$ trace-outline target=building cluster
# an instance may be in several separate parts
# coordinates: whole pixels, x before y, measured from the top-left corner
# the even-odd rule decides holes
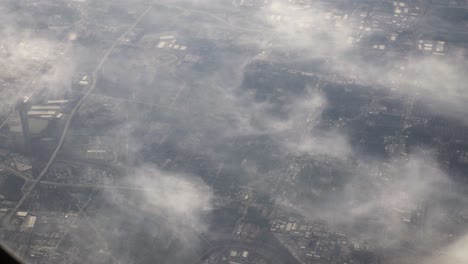
[[[371,249],[367,243],[361,240],[347,236],[347,235],[330,231],[325,223],[320,221],[309,223],[290,217],[278,218],[272,221],[270,230],[274,233],[276,238],[285,246],[300,263],[328,263],[334,264],[349,263],[353,263],[353,252],[358,251],[367,251]],[[369,262],[373,264],[378,262]]]
[[[423,52],[426,53],[428,53],[436,55],[445,55],[445,49],[446,51],[445,45],[445,41],[427,40],[420,40],[418,45],[418,49]]]
[[[239,164],[228,159],[215,161],[198,153],[179,153],[176,148],[193,150],[204,143],[204,134],[193,128],[188,135],[180,137],[171,124],[163,121],[151,127],[160,135],[151,139],[157,152],[152,160],[165,170],[182,170],[206,177],[208,183],[225,190],[220,191],[226,200],[237,202],[243,214],[242,221],[236,222],[233,234],[233,244],[247,244],[260,238],[265,232],[264,222],[276,238],[302,263],[332,264],[359,263],[352,253],[371,250],[368,244],[362,240],[332,231],[322,222],[310,222],[280,213],[270,207],[255,200],[251,190],[245,188],[245,181],[233,167],[242,167],[241,172],[264,176],[273,198],[284,194],[296,199],[312,190],[317,197],[329,190],[335,191],[339,177],[348,163],[342,166],[338,160],[323,156],[285,157],[288,161],[286,166],[266,172],[265,164],[272,164],[261,151],[268,152],[275,147],[259,140],[236,138],[230,147],[240,156]],[[286,77],[318,79],[317,89],[326,94],[338,119],[323,120],[320,126],[337,128],[353,121],[362,121],[358,135],[365,135],[355,141],[363,145],[382,144],[385,154],[394,159],[406,156],[407,142],[402,130],[414,126],[427,126],[428,118],[407,118],[412,112],[412,103],[391,108],[389,101],[379,104],[379,98],[367,94],[363,95],[353,90],[352,96],[328,93],[324,87],[334,89],[338,86],[356,84],[339,77],[283,67],[278,71],[292,75]],[[88,133],[120,120],[122,105],[130,100],[95,94],[86,101],[80,111],[79,123],[84,125],[73,129],[76,134],[86,131],[85,143],[80,145],[81,154],[86,158],[87,162],[56,162],[50,169],[40,186],[83,187],[111,187],[116,181],[116,173],[105,166],[106,162],[115,162],[120,154],[115,143],[115,137],[96,136],[88,137]],[[350,43],[364,43],[373,50],[384,51],[396,46],[403,34],[424,11],[418,0],[382,1],[370,7],[363,6],[351,11],[328,10],[319,17],[292,18],[279,14],[272,14],[269,19],[275,23],[289,23],[294,20],[297,27],[307,30],[322,23],[327,23],[337,29],[356,22],[352,36],[348,39]],[[32,202],[29,210],[22,209],[15,213],[12,225],[17,230],[4,232],[8,239],[30,258],[39,262],[43,259],[53,260],[58,257],[57,249],[70,229],[77,229],[76,220],[81,217],[78,213],[68,213],[73,205],[47,192],[40,192],[41,197],[49,195],[54,198],[43,204],[59,203],[64,210],[49,211],[45,209],[35,212],[36,205]],[[32,102],[26,97],[19,109],[7,122],[8,138],[24,139],[24,135],[50,137],[50,125],[64,119],[70,99],[44,100]],[[154,51],[163,59],[175,57],[177,62],[199,63],[204,57],[195,51],[206,44],[204,41],[185,43],[173,34],[145,34],[136,30],[123,40],[118,48],[141,49]],[[21,187],[13,189],[11,181],[19,180],[19,187],[30,174],[34,162],[25,156],[13,154],[1,156],[0,179],[0,218],[8,214],[21,192]],[[405,192],[393,192],[390,201],[384,204],[387,214],[410,226],[422,225],[426,210],[425,201],[416,201]],[[217,251],[207,258],[203,263],[260,264],[268,263],[255,249],[229,245],[223,250]],[[367,202],[376,197],[375,190],[383,190],[395,179],[384,171],[378,171],[367,183],[369,193],[361,193]],[[424,54],[443,55],[447,52],[447,41],[423,38],[413,47]],[[86,32],[79,36],[85,41],[103,32],[111,37],[121,31],[124,26],[107,23],[102,25],[87,25]],[[264,6],[269,1],[257,0],[235,0],[234,5],[251,8]],[[93,83],[90,75],[80,73],[74,82],[82,91]],[[458,164],[468,164],[468,150],[460,148],[453,157]],[[48,21],[48,26],[57,31],[65,22],[63,16],[52,16]],[[453,129],[440,124],[434,125],[444,139],[454,134]],[[311,8],[313,1],[292,0],[287,1],[303,10]],[[458,212],[457,221],[467,223],[468,212]],[[136,65],[151,68],[156,64],[148,66],[139,57]],[[449,1],[445,5],[460,4],[466,1]],[[368,40],[376,33],[385,38]],[[308,120],[302,129],[306,131],[311,128]],[[224,116],[213,117],[213,123],[220,121]],[[287,96],[281,96],[282,103],[289,103]],[[108,13],[109,9],[104,7],[96,12]],[[72,1],[78,6],[87,1]],[[384,137],[379,133],[383,130],[387,131]],[[154,52],[148,52],[149,61]],[[87,163],[89,160],[103,166]],[[21,44],[18,48],[30,48]],[[263,51],[261,59],[267,59]],[[0,79],[0,87],[5,85]],[[326,84],[330,80],[334,85]],[[33,184],[30,180],[26,186]]]
[[[113,184],[115,180],[115,174],[108,170],[94,166],[90,164],[74,164],[60,163],[51,168],[44,181],[51,183],[48,185],[53,185],[53,183],[61,183],[66,184],[71,186],[76,185],[95,186],[104,185],[108,186]]]
[[[265,264],[269,263],[263,257],[258,254],[253,250],[245,248],[230,247],[224,250],[216,252],[203,261],[203,264],[261,264]]]
[[[3,130],[0,130],[0,137],[3,136],[7,139],[0,141],[0,147],[3,147],[11,149],[23,149],[27,152],[32,151],[32,140],[40,141],[47,145],[54,140],[58,125],[65,116],[67,111],[68,99],[50,99],[50,100],[26,96],[16,104],[14,110],[4,124]]]
[[[240,223],[236,228],[235,232],[235,236],[239,239],[246,240],[250,240],[252,241],[257,239],[261,233],[262,229],[260,226],[252,223]]]
[[[410,29],[410,28],[423,11],[423,7],[416,1],[384,1],[372,6],[365,6],[357,8],[351,15],[351,19],[354,23],[354,27],[352,35],[349,37],[348,42],[353,44],[361,42],[365,44],[370,42],[372,49],[387,50],[390,46],[394,47],[398,45],[400,38],[400,34]],[[379,36],[378,38],[374,38],[375,34]]]
[[[89,138],[88,142],[86,145],[86,153],[85,155],[87,159],[92,160],[96,160],[108,162],[115,161],[117,157],[116,156],[116,152],[117,152],[114,140],[114,138],[102,137],[93,137]]]
[[[34,215],[30,213],[21,211],[17,213],[14,224],[19,228],[14,232],[6,232],[9,237],[11,245],[18,245],[17,252],[22,253],[28,253],[24,256],[29,262],[40,263],[43,261],[52,262],[59,262],[63,257],[62,246],[66,246],[63,242],[66,235],[76,229],[79,217],[76,213],[64,213],[60,212],[44,211],[39,215]],[[27,245],[27,248],[20,245]]]
[[[259,8],[264,6],[270,2],[270,0],[235,0],[232,2],[234,6],[238,7],[247,8]]]
[[[168,36],[160,36],[159,39],[160,40],[157,45],[157,48],[161,48],[160,49],[164,48],[183,51],[187,50],[187,46],[177,44],[177,41],[175,37],[171,35],[166,35]]]
[[[5,165],[10,167],[17,171],[21,172],[22,173],[29,173],[32,168],[31,159],[21,154],[17,153],[9,153],[7,157],[7,159],[4,163]]]
[[[334,9],[326,8],[320,9],[319,16],[291,16],[281,13],[274,13],[269,16],[269,21],[274,24],[282,24],[293,25],[296,29],[303,30],[305,34],[311,28],[316,28],[323,30],[324,23],[337,30],[344,26],[351,30],[347,39],[347,43],[375,51],[385,51],[390,50],[395,52],[404,53],[413,50],[419,50],[425,54],[438,55],[445,55],[447,51],[446,41],[439,39],[421,39],[418,43],[414,43],[409,39],[408,34],[413,34],[414,29],[412,28],[416,23],[427,7],[425,4],[415,0],[403,0],[399,1],[383,1],[374,3],[370,5],[366,3],[348,10],[344,9]],[[314,5],[307,1],[289,1],[290,6],[297,6],[296,10],[307,10],[322,5]]]
[[[133,41],[138,43],[138,45],[146,49],[156,49],[160,51],[160,56],[169,54],[176,57],[175,62],[182,63],[186,62],[191,63],[197,63],[201,58],[201,56],[196,54],[191,53],[189,47],[185,44],[181,44],[175,34],[166,33],[168,34],[146,34],[139,39],[140,40],[136,39]],[[161,62],[163,64],[170,64],[174,62],[163,56]]]
[[[50,120],[53,118],[61,118],[63,115],[62,110],[64,106],[68,103],[68,100],[46,100],[48,101],[44,104],[38,105],[32,105],[30,109],[27,113],[29,118],[34,118],[41,119]]]

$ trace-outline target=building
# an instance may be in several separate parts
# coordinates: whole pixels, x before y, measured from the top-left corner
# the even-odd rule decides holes
[[[420,40],[418,44],[418,49],[424,53],[430,53],[436,55],[445,55],[446,51],[446,44],[444,41],[432,40]]]

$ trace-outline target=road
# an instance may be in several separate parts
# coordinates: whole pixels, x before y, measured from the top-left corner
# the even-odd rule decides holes
[[[109,57],[112,52],[120,41],[126,37],[140,22],[152,8],[152,5],[145,9],[145,10],[131,26],[128,30],[123,33],[119,38],[115,40],[111,46],[105,53],[96,67],[92,74],[92,83],[89,89],[80,100],[73,109],[70,113],[68,117],[59,141],[55,149],[46,165],[39,175],[37,179],[28,190],[26,190],[22,197],[15,206],[8,214],[4,219],[3,224],[8,225],[12,216],[16,213],[23,204],[31,194],[47,173],[50,167],[53,163],[64,142],[73,117],[92,92],[95,90],[99,73],[102,67]]]
[[[64,187],[82,189],[100,190],[107,189],[121,190],[128,191],[152,191],[155,189],[150,187],[144,188],[146,187],[133,186],[127,185],[129,186],[109,185],[96,184],[88,183],[90,184],[82,183],[84,184],[74,183],[63,183],[46,181],[42,181],[40,184],[44,186]]]
[[[83,183],[69,183],[63,182],[45,181],[43,180],[39,183],[44,186],[52,186],[60,188],[71,188],[93,190],[109,190],[136,191],[140,192],[143,191],[151,191],[154,189],[150,187],[145,188],[141,186],[135,185],[107,185],[103,184]],[[223,203],[228,203],[239,202],[244,204],[246,209],[244,211],[244,215],[249,206],[260,207],[267,207],[274,208],[275,206],[268,204],[261,203],[255,202],[250,199],[247,202],[242,198],[237,199],[228,197],[222,197],[221,199]],[[5,170],[13,175],[26,181],[35,182],[35,180],[31,179],[29,175],[23,173],[18,171],[13,168],[4,165],[0,165],[0,170]],[[87,164],[82,163],[84,167]],[[60,161],[63,162],[68,162],[66,161]],[[235,231],[234,229],[233,235]]]
[[[5,126],[13,115],[14,111],[14,107],[13,106],[11,110],[10,111],[10,112],[5,119],[0,125],[0,130]]]
[[[0,165],[0,170],[4,170],[26,181],[30,180],[30,179],[29,175],[27,175],[16,170],[10,167],[2,165]]]

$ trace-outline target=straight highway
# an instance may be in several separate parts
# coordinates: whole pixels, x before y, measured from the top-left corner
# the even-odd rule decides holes
[[[56,147],[49,160],[41,172],[36,180],[29,189],[25,190],[24,194],[12,210],[8,214],[3,221],[5,226],[9,224],[12,216],[16,213],[23,204],[35,189],[42,179],[47,173],[50,167],[53,163],[64,142],[73,117],[92,92],[95,90],[99,73],[102,67],[109,57],[110,55],[117,45],[123,39],[134,29],[149,12],[153,7],[152,5],[147,8],[144,11],[131,26],[128,30],[123,33],[118,39],[116,39],[110,47],[105,53],[96,67],[92,74],[92,83],[89,89],[75,106],[68,116],[67,121],[65,125],[58,143]]]

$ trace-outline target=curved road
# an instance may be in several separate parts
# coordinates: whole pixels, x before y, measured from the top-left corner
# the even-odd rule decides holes
[[[99,72],[106,61],[119,42],[137,26],[140,22],[152,8],[153,6],[151,5],[142,13],[130,28],[126,31],[116,40],[115,40],[111,46],[103,56],[98,64],[92,74],[92,84],[90,88],[84,95],[76,105],[71,112],[64,127],[62,134],[56,148],[50,158],[46,165],[39,175],[37,179],[33,184],[23,195],[16,205],[13,210],[11,210],[5,218],[3,222],[4,225],[8,225],[12,216],[16,213],[29,196],[34,190],[46,174],[48,170],[53,163],[64,142],[70,125],[73,117],[80,108],[82,104],[86,101],[87,97],[93,92],[96,87]]]

